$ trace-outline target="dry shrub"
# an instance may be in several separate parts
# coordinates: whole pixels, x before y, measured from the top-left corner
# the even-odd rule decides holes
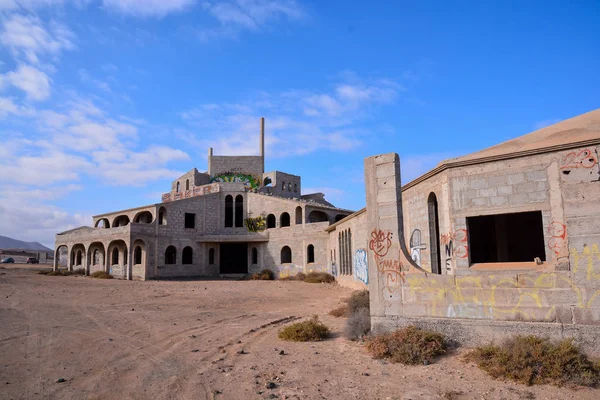
[[[85,275],[85,269],[81,268],[79,268],[72,271],[73,276],[74,275]]]
[[[329,328],[319,321],[318,316],[314,315],[311,319],[289,325],[280,330],[278,335],[280,339],[288,341],[297,341],[301,342],[314,341],[319,341],[329,336]]]
[[[287,281],[304,281],[307,275],[302,272],[298,272],[296,275],[292,275],[281,278],[280,279],[280,280]]]
[[[363,308],[370,309],[369,292],[368,290],[362,290],[360,291],[354,291],[350,297],[347,301],[347,305],[350,316],[354,313]]]
[[[388,359],[392,362],[410,365],[423,364],[431,363],[436,357],[445,353],[447,344],[444,336],[436,332],[431,331],[418,328],[414,326],[410,326],[390,333],[378,335],[371,338],[367,341],[366,347],[368,352],[376,359]]]
[[[370,309],[362,307],[354,311],[347,320],[344,332],[345,337],[351,340],[357,340],[365,336],[370,332],[371,326],[370,313]]]
[[[305,277],[304,282],[309,283],[331,283],[335,281],[335,277],[332,275],[328,273],[324,272],[309,272]]]
[[[468,361],[472,361],[494,378],[510,379],[527,385],[540,384],[552,384],[561,386],[569,383],[579,385],[595,387],[600,386],[600,363],[593,364],[580,350],[578,346],[574,345],[572,339],[568,339],[557,342],[534,336],[516,336],[507,340],[500,346],[490,345],[478,347],[464,357]]]
[[[263,269],[260,273],[256,273],[252,275],[252,279],[255,280],[273,280],[275,279],[275,275],[273,271],[269,269]]]
[[[107,273],[104,271],[97,271],[91,274],[92,279],[93,278],[104,279],[113,279],[113,277],[112,275]]]
[[[348,309],[347,305],[340,305],[339,307],[332,309],[328,314],[337,318],[342,317],[347,317],[348,315]]]
[[[50,270],[41,270],[37,272],[38,274],[50,276],[68,276],[73,274],[73,273],[67,270],[56,270],[58,271]]]

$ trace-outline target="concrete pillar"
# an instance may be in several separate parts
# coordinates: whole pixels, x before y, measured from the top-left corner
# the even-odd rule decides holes
[[[124,263],[124,269],[123,274],[125,279],[130,280],[131,280],[132,275],[133,257],[134,246],[130,245],[129,247],[124,250],[128,253],[127,263]]]
[[[370,299],[372,316],[383,316],[387,314],[402,315],[402,290],[406,273],[422,273],[426,272],[413,261],[407,249],[404,234],[402,211],[402,200],[399,157],[396,152],[365,158],[365,180],[367,200],[367,224],[369,235],[369,245],[368,254]]]

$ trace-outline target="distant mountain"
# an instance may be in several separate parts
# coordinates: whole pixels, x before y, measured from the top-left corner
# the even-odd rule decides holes
[[[53,250],[43,245],[38,242],[27,242],[14,239],[10,238],[11,237],[0,236],[0,249],[15,249],[24,250],[47,251],[51,251]]]

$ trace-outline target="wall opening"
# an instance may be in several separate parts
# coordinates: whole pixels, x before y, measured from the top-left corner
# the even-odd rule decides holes
[[[290,225],[290,215],[286,212],[285,212],[281,214],[280,221],[280,227],[289,227]]]
[[[296,209],[295,214],[295,222],[297,225],[301,225],[302,223],[302,207],[298,206]]]
[[[126,215],[123,215],[116,217],[114,221],[113,222],[113,227],[117,227],[124,226],[128,225],[130,222],[130,220],[128,216]]]
[[[230,194],[225,197],[225,227],[233,227],[233,198]]]
[[[208,261],[209,265],[214,265],[215,263],[215,249],[210,247],[208,256],[209,260]]]
[[[348,215],[338,214],[337,214],[334,219],[334,222],[337,222],[341,220],[347,216]]]
[[[192,264],[193,262],[193,249],[189,246],[185,246],[182,253],[182,264]]]
[[[109,219],[103,218],[99,220],[96,223],[95,227],[102,228],[110,228],[110,224],[108,220]]]
[[[159,216],[158,221],[159,225],[167,225],[167,212],[165,208],[163,207],[162,206],[159,210]]]
[[[439,223],[438,204],[436,195],[432,191],[428,198],[428,209],[429,229],[430,245],[431,267],[432,273],[441,274],[441,260],[439,238],[440,238],[439,227]]]
[[[196,228],[195,227],[195,222],[196,214],[194,213],[185,213],[184,222],[184,224],[185,228],[192,229]]]
[[[263,182],[263,186],[265,187],[269,187],[272,186],[272,179],[270,177],[266,177]]]
[[[171,246],[168,246],[165,252],[165,264],[176,264],[176,249],[174,246],[170,245]]]
[[[314,210],[309,213],[308,218],[308,222],[311,223],[322,222],[326,222],[330,221],[328,216],[325,212],[316,210]]]
[[[243,196],[239,195],[235,197],[235,227],[243,227],[243,221],[244,217],[243,212]]]
[[[256,265],[257,263],[258,265],[258,251],[256,247],[253,247],[252,250],[252,264]]]
[[[276,218],[273,214],[269,214],[267,217],[267,229],[271,228],[275,228],[276,226]]]
[[[147,211],[143,211],[139,213],[134,217],[134,222],[137,223],[144,223],[148,224],[152,223],[153,217],[151,212]]]
[[[532,262],[538,256],[542,261],[546,261],[542,215],[541,211],[467,217],[467,228],[470,260],[470,264],[481,263],[514,262]]]
[[[118,265],[119,263],[119,252],[118,248],[115,247],[112,252],[112,264],[110,265]]]
[[[186,179],[186,186],[185,190],[188,191],[190,189],[189,180],[190,179]]]
[[[180,184],[181,183],[177,182],[176,187],[176,192],[179,193],[180,191]]]
[[[220,243],[220,274],[244,274],[248,273],[248,243]]]
[[[281,264],[288,263],[292,263],[292,254],[291,250],[289,246],[283,246],[281,250],[281,255],[280,260]]]
[[[307,263],[313,263],[315,262],[314,251],[314,247],[311,243],[307,248]]]
[[[134,250],[134,264],[137,265],[141,264],[142,262],[142,250],[141,246],[136,246]]]

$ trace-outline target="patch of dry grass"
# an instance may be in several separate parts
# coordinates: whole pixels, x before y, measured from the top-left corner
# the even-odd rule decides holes
[[[445,353],[447,345],[445,338],[442,334],[435,332],[418,328],[414,326],[410,326],[389,333],[378,335],[371,338],[367,341],[366,347],[368,352],[376,359],[387,359],[395,363],[400,363],[408,365],[427,364],[433,362],[436,357]]]
[[[331,310],[328,314],[337,318],[344,317],[348,317],[348,306],[344,304],[345,305],[340,305],[340,306]]]
[[[109,274],[104,271],[97,271],[89,275],[93,278],[104,279],[113,279],[114,277],[110,274]]]
[[[256,273],[251,276],[252,280],[273,280],[275,279],[275,275],[273,271],[269,269],[263,269],[260,273]]]
[[[324,272],[309,272],[306,276],[304,280],[304,282],[309,283],[331,283],[335,282],[335,277],[332,275],[328,273]]]
[[[304,342],[313,341],[319,341],[328,337],[330,332],[329,328],[319,321],[318,316],[314,315],[311,319],[289,325],[281,329],[278,334],[278,337],[283,340]]]
[[[69,276],[73,274],[72,272],[67,270],[62,270],[60,269],[56,271],[52,270],[41,270],[37,272],[38,274],[50,276]]]
[[[588,359],[573,342],[571,338],[558,342],[553,342],[548,339],[534,336],[516,336],[507,340],[500,346],[493,345],[481,346],[466,355],[465,360],[474,362],[492,377],[498,379],[508,379],[528,385],[541,384],[551,384],[559,386],[571,384],[594,387],[600,386],[600,362],[593,362]]]

